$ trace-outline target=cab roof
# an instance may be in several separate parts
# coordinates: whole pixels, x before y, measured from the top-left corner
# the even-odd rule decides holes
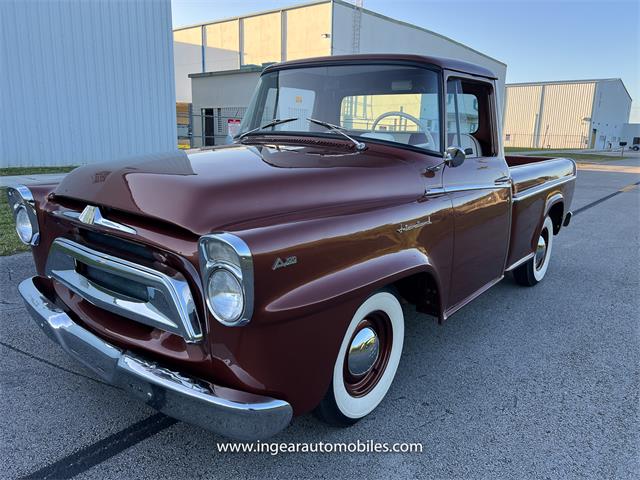
[[[496,75],[488,69],[475,64],[449,58],[407,54],[357,54],[353,55],[340,55],[319,57],[287,61],[270,65],[264,69],[263,73],[265,73],[277,70],[298,67],[307,67],[323,65],[335,65],[365,63],[381,63],[390,62],[395,63],[426,64],[449,70],[492,79],[497,79]]]

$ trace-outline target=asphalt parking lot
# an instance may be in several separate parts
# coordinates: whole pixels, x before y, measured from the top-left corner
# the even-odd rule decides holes
[[[219,454],[215,443],[225,440],[201,429],[169,419],[94,378],[49,341],[28,316],[17,294],[16,283],[34,273],[29,253],[0,258],[0,386],[0,477],[7,478],[25,477],[54,478],[76,475],[80,478],[287,478],[314,477],[347,478],[640,478],[640,193],[638,173],[580,171],[573,206],[576,213],[571,225],[555,240],[552,262],[544,282],[533,288],[519,287],[508,277],[439,327],[433,319],[406,308],[405,348],[398,375],[388,396],[372,415],[349,429],[329,428],[310,415],[299,418],[273,442],[348,442],[353,441],[422,442],[423,453],[391,454]]]

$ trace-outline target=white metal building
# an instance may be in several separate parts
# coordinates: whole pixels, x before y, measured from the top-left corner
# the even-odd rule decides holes
[[[621,79],[598,79],[566,81],[507,84],[506,89],[506,99],[503,136],[505,148],[578,148],[604,149],[617,146],[621,139],[623,125],[628,122],[632,100]]]
[[[461,43],[421,27],[390,18],[341,0],[323,0],[301,5],[181,28],[174,31],[174,51],[178,110],[184,112],[191,110],[192,146],[202,146],[204,131],[214,131],[216,143],[227,134],[225,117],[237,114],[241,116],[249,101],[262,66],[269,63],[320,56],[360,53],[408,53],[455,58],[481,65],[494,72],[499,79],[499,98],[502,106],[504,80],[506,75],[505,64]],[[183,113],[181,129],[186,129],[187,122]]]
[[[627,143],[626,148],[636,147],[640,148],[640,123],[628,123],[623,126],[621,137],[621,141],[625,142]]]
[[[41,2],[29,0],[0,0],[0,166],[29,166],[74,165],[116,159],[137,154],[156,153],[174,149],[176,140],[175,99],[170,0],[106,1],[90,1],[76,0]]]

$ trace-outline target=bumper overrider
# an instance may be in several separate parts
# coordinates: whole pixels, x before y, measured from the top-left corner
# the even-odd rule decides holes
[[[180,374],[109,344],[75,322],[44,295],[38,288],[32,277],[20,283],[19,290],[32,317],[51,339],[58,343],[70,355],[106,382],[118,387],[156,409],[172,417],[204,428],[230,438],[242,440],[255,440],[270,437],[287,427],[292,417],[292,407],[284,401],[215,385]]]

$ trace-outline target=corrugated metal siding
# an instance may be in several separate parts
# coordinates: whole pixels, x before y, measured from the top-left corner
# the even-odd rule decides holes
[[[504,147],[522,147],[531,148],[535,147],[534,142],[534,134],[536,127],[539,112],[542,87],[538,85],[528,86],[506,87],[506,99],[504,129]]]
[[[90,163],[120,158],[138,154],[168,151],[174,149],[176,144],[175,93],[172,52],[171,9],[169,0],[109,1],[92,1],[70,0],[62,2],[2,0],[0,7],[0,166],[64,165]]]
[[[586,148],[589,136],[589,120],[583,120],[591,117],[596,82],[571,82],[569,83],[558,83],[519,85],[508,85],[506,89],[506,101],[504,129],[504,147],[543,148]]]
[[[591,116],[595,87],[596,83],[568,83],[566,84],[552,84],[544,86],[544,100],[539,132],[540,140],[538,147],[549,148],[586,148],[589,132],[589,123],[582,120]]]

